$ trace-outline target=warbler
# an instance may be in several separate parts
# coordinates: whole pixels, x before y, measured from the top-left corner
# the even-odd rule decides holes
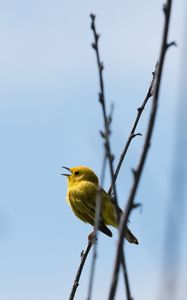
[[[95,219],[96,201],[98,193],[100,193],[101,205],[100,216],[99,220],[98,229],[105,234],[110,237],[112,237],[112,233],[106,225],[110,225],[118,229],[118,215],[121,216],[122,212],[121,208],[118,205],[117,210],[119,212],[116,212],[116,207],[113,198],[103,189],[99,186],[99,182],[98,178],[94,172],[90,168],[83,166],[79,166],[70,168],[63,167],[71,173],[69,174],[61,174],[67,176],[68,182],[68,186],[67,191],[66,200],[70,206],[76,216],[81,220],[94,226]],[[138,244],[138,240],[127,227],[124,235],[127,240],[131,243]]]

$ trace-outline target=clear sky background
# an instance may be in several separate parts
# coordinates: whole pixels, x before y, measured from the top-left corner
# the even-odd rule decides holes
[[[75,218],[65,201],[66,189],[66,179],[60,176],[62,166],[88,165],[99,175],[101,171],[103,148],[99,132],[103,127],[101,110],[98,101],[98,77],[94,53],[90,46],[92,41],[89,13],[97,13],[97,27],[101,35],[100,48],[105,67],[104,73],[107,103],[108,107],[112,101],[115,106],[113,121],[112,146],[116,165],[132,125],[138,107],[141,103],[147,91],[159,52],[163,25],[162,1],[102,1],[16,0],[0,1],[0,122],[1,152],[0,227],[0,300],[67,300],[79,261],[81,251],[85,246],[91,227]],[[186,91],[186,77],[182,75],[186,69],[187,62],[184,54],[186,5],[184,0],[174,1],[169,37],[177,42],[178,47],[169,49],[166,58],[162,82],[158,115],[150,151],[136,199],[144,205],[132,213],[130,227],[139,239],[140,246],[127,245],[126,250],[129,273],[134,299],[158,299],[162,275],[163,257],[168,204],[171,193],[171,185],[174,159],[180,158],[180,151],[175,153],[177,137],[184,136],[185,132],[176,133],[178,118],[178,105],[182,91]],[[106,299],[110,284],[116,246],[117,236],[114,229],[114,238],[109,238],[100,234],[96,275],[94,286],[94,299]],[[124,207],[132,180],[131,168],[136,166],[141,149],[143,138],[138,137],[132,143],[125,162],[119,175],[117,187],[120,205]],[[183,299],[186,294],[187,262],[186,221],[181,228],[182,242],[180,250],[180,274],[177,299]],[[77,300],[86,299],[91,254],[85,267],[77,293]],[[138,129],[144,135],[150,107],[148,104]],[[116,299],[124,300],[124,285],[121,279]],[[105,188],[109,188],[110,178],[108,173],[105,182]],[[175,234],[171,238],[175,243]],[[183,163],[185,169],[186,159]],[[185,123],[181,130],[185,129]]]

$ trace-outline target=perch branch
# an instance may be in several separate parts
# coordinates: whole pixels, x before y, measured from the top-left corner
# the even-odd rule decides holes
[[[93,287],[93,283],[94,279],[96,262],[97,256],[97,250],[98,232],[100,218],[101,204],[101,194],[100,192],[101,188],[99,185],[96,197],[95,217],[94,226],[94,231],[93,233],[95,241],[93,248],[93,253],[91,265],[90,275],[88,287],[88,293],[87,300],[91,300],[91,298]],[[101,186],[103,186],[106,168],[106,152],[104,152],[103,162],[102,167],[100,180]]]
[[[79,286],[79,282],[82,271],[87,257],[90,251],[93,244],[93,242],[94,241],[90,240],[89,239],[88,244],[86,248],[84,252],[83,250],[81,253],[81,261],[75,277],[71,292],[69,298],[69,300],[73,300],[78,286]]]

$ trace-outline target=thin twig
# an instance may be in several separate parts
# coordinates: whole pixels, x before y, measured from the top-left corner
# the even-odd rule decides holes
[[[140,180],[147,155],[150,145],[151,139],[156,118],[160,86],[164,60],[166,52],[168,45],[167,41],[168,37],[169,24],[171,11],[172,0],[168,0],[164,6],[165,21],[162,40],[161,49],[158,66],[156,71],[155,80],[155,84],[154,88],[153,95],[152,107],[150,116],[146,135],[142,153],[137,167],[134,171],[134,179],[133,183],[125,209],[120,221],[120,230],[117,248],[115,261],[112,279],[112,282],[110,288],[108,300],[113,300],[115,296],[118,279],[119,274],[119,270],[123,248],[124,234],[125,229],[127,225],[128,218],[134,206],[134,201],[136,193]]]
[[[90,15],[91,19],[91,28],[94,34],[94,42],[92,46],[96,51],[97,61],[99,73],[100,87],[99,100],[102,106],[103,115],[105,132],[100,131],[101,135],[105,140],[105,151],[106,153],[104,157],[103,164],[101,179],[104,178],[104,169],[106,165],[106,158],[108,158],[111,172],[113,175],[113,157],[111,154],[109,139],[110,131],[109,127],[112,120],[113,106],[111,110],[111,114],[107,118],[105,103],[104,89],[103,76],[102,78],[103,65],[100,61],[98,46],[98,42],[99,36],[96,32],[94,23],[95,17],[94,15]],[[82,259],[75,278],[69,300],[73,300],[78,286],[79,285],[79,281],[82,271],[84,265],[88,254],[93,244],[93,241],[95,241],[95,243],[91,268],[89,284],[88,295],[87,299],[91,299],[91,297],[94,275],[95,269],[95,265],[97,254],[97,233],[99,224],[101,204],[101,200],[99,196],[99,190],[98,193],[98,197],[96,197],[95,220],[94,225],[93,240],[89,242],[86,249],[83,253]],[[115,201],[117,201],[117,197],[115,197]],[[116,196],[115,187],[114,189],[115,194]]]
[[[125,284],[126,288],[126,292],[127,298],[129,300],[133,300],[132,296],[131,295],[129,280],[127,269],[125,258],[126,258],[125,255],[122,255],[121,263],[122,265],[124,277]]]
[[[87,257],[90,251],[93,244],[93,241],[91,240],[89,240],[88,244],[85,250],[86,251],[82,251],[81,256],[81,262],[76,274],[74,282],[72,288],[69,298],[69,300],[73,300],[78,286],[79,286],[79,282],[82,271]]]
[[[112,192],[112,188],[118,176],[120,169],[125,157],[132,140],[137,136],[141,136],[141,133],[135,133],[135,131],[139,122],[141,116],[148,101],[152,96],[153,87],[155,76],[155,71],[151,74],[153,75],[152,80],[148,89],[148,91],[141,106],[137,109],[137,114],[134,122],[130,133],[129,135],[123,151],[121,154],[119,161],[117,166],[113,177],[113,181],[108,192],[110,195]]]
[[[103,75],[104,65],[101,61],[100,56],[98,44],[100,36],[99,35],[96,30],[95,24],[95,20],[96,16],[93,14],[90,15],[91,19],[91,28],[93,32],[94,37],[94,41],[92,44],[93,49],[95,50],[99,76],[99,83],[100,87],[99,96],[99,101],[101,105],[102,109],[104,124],[105,131],[102,134],[105,140],[105,144],[107,159],[108,157],[110,171],[111,177],[111,182],[114,175],[114,171],[113,164],[114,157],[112,154],[110,143],[109,139],[110,133],[109,125],[110,121],[107,115],[106,110],[106,106],[105,95],[104,86]],[[117,194],[115,185],[113,185],[114,199],[115,197],[116,205],[117,203]]]
[[[113,189],[115,207],[118,220],[119,222],[120,218],[120,217],[118,213],[118,205],[116,187],[114,179],[113,181],[114,176],[114,172],[113,163],[114,157],[111,151],[111,149],[109,137],[111,132],[110,131],[111,115],[107,116],[106,109],[106,103],[105,98],[104,87],[103,74],[104,66],[100,59],[99,47],[98,43],[99,41],[99,37],[100,37],[96,30],[95,24],[95,20],[96,16],[92,14],[90,15],[91,19],[91,28],[93,32],[94,37],[94,41],[92,44],[93,49],[95,50],[98,69],[99,77],[100,88],[99,95],[99,101],[102,107],[103,116],[105,132],[100,132],[105,141],[106,156],[107,156],[109,163],[110,172],[112,185],[111,186],[112,191]],[[125,283],[127,298],[129,300],[131,300],[129,283],[128,279],[128,275],[126,267],[124,254],[122,250],[121,260],[122,258],[122,265],[125,279]]]

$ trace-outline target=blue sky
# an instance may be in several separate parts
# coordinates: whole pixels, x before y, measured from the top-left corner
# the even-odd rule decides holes
[[[92,39],[89,15],[92,12],[97,14],[97,27],[101,35],[100,48],[105,67],[104,72],[107,104],[114,103],[113,133],[111,139],[116,164],[128,135],[138,107],[141,103],[151,80],[151,75],[158,56],[163,25],[162,1],[142,1],[138,4],[132,1],[84,1],[34,1],[8,0],[0,3],[0,34],[1,38],[0,59],[0,107],[1,155],[0,226],[0,298],[4,300],[32,300],[67,299],[79,260],[79,254],[85,246],[87,237],[91,227],[82,223],[75,218],[65,201],[66,181],[60,175],[62,166],[88,165],[100,175],[103,149],[99,131],[103,127],[101,111],[97,100],[98,86],[98,77],[94,53],[90,46]],[[127,245],[126,249],[130,279],[135,299],[157,299],[161,277],[164,235],[175,145],[178,102],[181,91],[181,72],[186,67],[182,55],[184,44],[184,32],[185,0],[174,2],[171,22],[170,39],[177,41],[178,47],[170,49],[167,54],[161,89],[159,110],[153,140],[136,199],[144,204],[142,210],[134,210],[131,220],[131,228],[140,240],[140,246]],[[113,239],[100,235],[94,295],[96,299],[104,299],[108,293],[116,246],[117,235],[114,231]],[[132,180],[131,169],[136,165],[141,149],[143,138],[137,138],[132,144],[126,160],[119,175],[117,187],[120,205],[124,207]],[[187,249],[187,244],[184,240],[181,250],[181,273],[178,300],[186,293],[187,266],[184,253]],[[76,299],[86,299],[91,255],[85,267]],[[139,126],[139,131],[144,133],[150,105],[148,105]],[[117,299],[123,299],[124,285],[120,279]],[[105,181],[106,190],[111,182],[108,174]],[[185,78],[183,85],[185,90]]]

